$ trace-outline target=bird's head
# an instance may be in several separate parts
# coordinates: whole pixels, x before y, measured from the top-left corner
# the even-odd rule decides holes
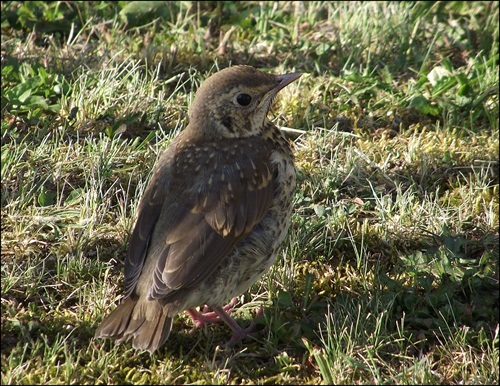
[[[219,71],[208,78],[197,91],[189,112],[190,123],[188,128],[197,132],[205,137],[218,138],[238,138],[261,134],[269,110],[273,100],[277,93],[286,86],[300,77],[301,73],[294,73],[282,75],[275,75],[262,72],[250,66],[235,66]]]

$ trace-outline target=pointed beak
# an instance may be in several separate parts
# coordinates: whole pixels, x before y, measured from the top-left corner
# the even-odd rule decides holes
[[[279,82],[277,86],[272,90],[275,93],[279,92],[282,89],[299,78],[300,78],[302,74],[300,73],[293,73],[289,74],[286,74],[277,76],[278,82]]]
[[[277,76],[278,84],[267,93],[256,108],[260,108],[268,103],[266,108],[269,108],[271,102],[278,92],[288,85],[296,80],[301,77],[302,73],[293,73],[289,74],[285,74]]]

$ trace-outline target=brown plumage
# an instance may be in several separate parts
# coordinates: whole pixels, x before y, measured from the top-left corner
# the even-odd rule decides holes
[[[295,170],[290,146],[267,116],[273,98],[282,88],[299,78],[301,74],[271,75],[247,66],[237,66],[222,70],[206,80],[197,92],[189,113],[189,124],[172,142],[160,159],[139,205],[137,222],[131,237],[125,264],[125,301],[104,319],[95,333],[96,337],[106,338],[111,337],[121,341],[132,339],[132,347],[153,352],[165,342],[171,330],[173,317],[183,311],[207,304],[233,329],[233,341],[245,336],[245,332],[220,307],[231,298],[244,292],[271,267],[288,229],[295,183]]]

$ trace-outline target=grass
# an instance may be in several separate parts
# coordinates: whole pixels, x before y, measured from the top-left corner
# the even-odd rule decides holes
[[[198,2],[12,2],[2,2],[1,294],[2,384],[137,383],[257,384],[388,383],[413,384],[499,384],[498,233],[499,220],[498,147],[498,4],[494,2]],[[259,337],[227,351],[219,347],[231,337],[228,327],[213,324],[190,335],[191,323],[186,315],[179,315],[167,344],[153,356],[107,340],[93,340],[93,333],[104,316],[121,300],[123,261],[139,201],[158,157],[187,122],[187,110],[200,83],[217,70],[236,64],[249,64],[273,73],[300,71],[305,76],[285,89],[273,108],[272,117],[294,143],[298,180],[291,230],[276,265],[242,297],[235,315],[240,324],[248,324],[260,305],[265,310],[258,322]]]

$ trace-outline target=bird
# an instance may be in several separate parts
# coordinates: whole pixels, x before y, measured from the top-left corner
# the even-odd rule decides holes
[[[136,223],[129,240],[124,269],[124,299],[101,323],[95,333],[95,338],[114,338],[119,343],[131,340],[133,348],[153,353],[165,343],[171,331],[174,317],[186,310],[198,326],[214,318],[226,323],[233,332],[229,345],[233,345],[249,335],[227,312],[236,297],[244,293],[268,271],[275,262],[289,228],[296,181],[296,172],[291,144],[267,115],[279,91],[300,77],[302,73],[271,74],[247,65],[227,67],[211,75],[200,86],[188,111],[188,124],[171,142],[158,161],[139,204]],[[194,309],[203,305],[213,309],[214,313],[199,313]],[[222,307],[229,299],[234,299],[228,306]]]

